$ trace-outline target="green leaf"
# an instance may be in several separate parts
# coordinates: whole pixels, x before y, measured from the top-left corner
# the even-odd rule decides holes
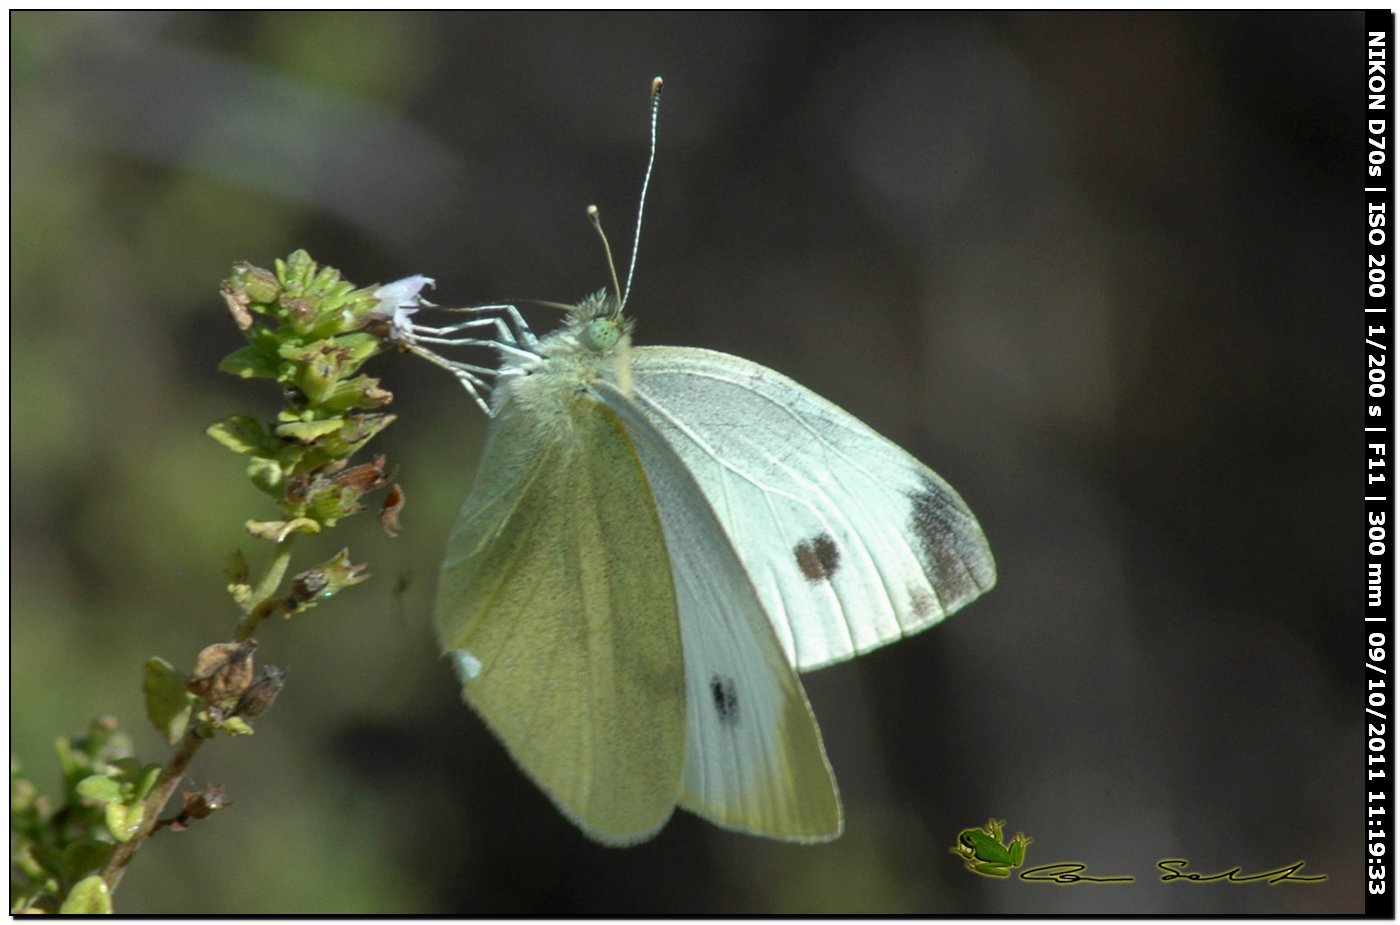
[[[342,281],[327,290],[319,317],[308,333],[309,338],[327,337],[357,330],[365,325],[371,312],[378,306],[378,300],[373,295],[374,289],[357,290],[347,281]]]
[[[152,763],[145,766],[139,777],[135,777],[135,797],[142,800],[146,798],[154,787],[158,780],[162,769],[159,764]]]
[[[316,270],[316,263],[305,250],[299,249],[291,254],[285,262],[279,259],[275,261],[276,274],[284,289],[304,289]]]
[[[183,675],[169,663],[159,657],[152,657],[146,662],[143,683],[147,716],[169,744],[175,744],[185,734],[191,714],[199,700],[186,690]]]
[[[101,843],[85,839],[69,845],[64,849],[63,862],[68,880],[75,880],[97,870],[106,860],[112,849],[111,843]]]
[[[225,357],[217,367],[220,371],[246,378],[278,378],[282,367],[277,358],[258,346],[249,345],[236,350]]]
[[[16,848],[12,849],[11,862],[12,874],[20,873],[31,881],[42,881],[48,878],[49,871],[44,867],[39,856],[39,846],[32,844],[19,847],[17,841]]]
[[[101,877],[94,875],[85,878],[77,883],[69,893],[59,909],[59,914],[112,914],[113,910],[110,894],[106,884]]]
[[[337,382],[333,390],[321,403],[322,408],[336,412],[341,412],[359,408],[367,409],[385,406],[393,400],[393,394],[381,388],[379,379],[367,376],[359,376],[352,379]]]
[[[342,518],[363,510],[363,506],[357,500],[362,493],[350,487],[334,485],[333,483],[314,493],[309,499],[307,514],[328,527],[333,527]]]
[[[123,783],[133,783],[143,771],[143,766],[132,756],[123,756],[112,761],[111,766],[117,769],[118,773],[111,776]]]
[[[39,790],[31,781],[18,775],[18,763],[14,762],[12,773],[10,781],[10,797],[12,825],[19,814],[39,814],[38,803],[41,795]]]
[[[129,805],[117,802],[110,802],[105,806],[104,815],[107,829],[118,842],[124,843],[130,840],[140,828],[144,815],[144,804],[140,803]]]
[[[241,552],[237,550],[230,555],[226,569],[226,574],[230,580],[227,588],[235,603],[242,607],[252,599],[253,590],[250,584],[249,568],[246,561]]]
[[[64,778],[71,779],[83,770],[86,766],[75,752],[73,746],[72,738],[64,736],[55,740],[54,746],[57,753]]]
[[[283,494],[286,473],[283,465],[276,460],[259,456],[250,458],[247,468],[247,475],[256,488],[274,497],[280,498]]]
[[[334,339],[323,339],[309,342],[300,340],[280,344],[276,350],[280,358],[295,362],[310,362],[315,356],[333,354],[339,349]]]
[[[277,435],[285,438],[297,440],[304,443],[309,443],[317,439],[338,432],[345,423],[345,418],[335,417],[330,419],[307,421],[301,421],[285,423],[277,426],[276,431]]]
[[[226,572],[231,584],[245,585],[249,582],[250,570],[245,558],[240,550],[235,550],[229,557],[226,567]]]
[[[319,448],[333,458],[346,457],[351,455],[370,439],[396,420],[396,414],[363,414],[347,416],[345,427],[335,434],[324,439]]]
[[[111,778],[101,775],[94,775],[83,779],[77,785],[75,789],[79,795],[103,803],[107,803],[121,798],[121,787],[119,783]]]
[[[55,877],[61,877],[63,873],[65,860],[62,851],[51,845],[39,844],[30,845],[29,860],[43,872],[51,874]]]
[[[243,735],[250,735],[254,734],[253,728],[244,720],[240,717],[234,716],[223,720],[217,724],[218,728],[230,735],[238,736]]]
[[[341,281],[341,277],[339,271],[332,267],[326,266],[321,268],[307,286],[309,292],[326,295],[331,294]]]
[[[351,293],[357,293],[356,285],[347,280],[341,279],[326,289],[326,297],[328,301],[337,305],[350,300]],[[356,298],[362,298],[365,293],[356,294]]]
[[[292,533],[305,533],[314,534],[320,532],[320,524],[313,520],[300,516],[289,521],[256,521],[250,520],[245,523],[245,529],[254,537],[279,543]]]
[[[205,431],[209,436],[232,451],[242,454],[269,455],[275,449],[272,445],[272,440],[266,424],[261,420],[245,415],[235,415],[209,426]]]
[[[320,405],[332,394],[340,374],[338,364],[333,357],[318,355],[309,359],[301,365],[295,383],[312,405]]]
[[[254,266],[245,261],[235,265],[230,282],[233,288],[245,292],[252,304],[265,305],[273,302],[278,296],[280,289],[276,276],[268,270]]]
[[[363,363],[375,356],[382,347],[382,340],[366,333],[355,333],[336,338],[336,346],[345,353],[340,366],[341,376],[349,376],[356,372]]]
[[[370,575],[363,573],[368,565],[351,563],[347,547],[312,571],[324,578],[325,583],[317,596],[321,599],[328,599],[343,589],[360,583],[368,579]]]

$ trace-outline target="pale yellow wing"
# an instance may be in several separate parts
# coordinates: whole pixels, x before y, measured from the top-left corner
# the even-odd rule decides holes
[[[725,828],[785,840],[808,842],[831,840],[842,832],[842,813],[834,780],[810,706],[740,559],[705,496],[682,461],[622,391],[604,382],[595,387],[622,419],[643,462],[660,515],[670,555],[684,645],[687,701],[687,735],[684,786],[679,805]]]
[[[577,394],[541,413],[537,404],[507,401],[492,424],[475,484],[454,527],[440,579],[436,618],[442,643],[458,668],[467,701],[480,713],[523,769],[588,836],[608,844],[630,844],[652,836],[670,816],[680,794],[686,742],[684,670],[674,591],[662,528],[638,457],[616,413],[586,394]]]

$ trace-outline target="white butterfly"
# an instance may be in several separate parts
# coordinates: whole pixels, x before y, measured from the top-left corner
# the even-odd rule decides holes
[[[846,412],[771,369],[724,353],[681,347],[634,347],[622,297],[598,293],[572,308],[560,329],[537,339],[512,305],[471,308],[467,320],[441,329],[411,324],[402,310],[414,301],[400,283],[380,291],[403,345],[452,371],[492,418],[475,482],[452,533],[441,574],[436,614],[440,637],[461,678],[465,697],[553,802],[591,838],[618,846],[648,839],[679,805],[727,829],[804,843],[836,838],[844,825],[836,785],[797,672],[842,661],[938,622],[990,588],[996,579],[991,552],[975,518],[951,487],[924,465]],[[499,370],[444,360],[424,344],[490,346],[501,354]]]

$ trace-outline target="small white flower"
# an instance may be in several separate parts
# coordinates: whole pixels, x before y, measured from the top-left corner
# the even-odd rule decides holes
[[[382,286],[375,291],[374,295],[379,301],[372,315],[390,320],[391,339],[409,341],[412,335],[412,323],[409,316],[423,307],[432,307],[432,303],[422,299],[420,292],[426,286],[435,286],[435,280],[420,274],[400,279]]]

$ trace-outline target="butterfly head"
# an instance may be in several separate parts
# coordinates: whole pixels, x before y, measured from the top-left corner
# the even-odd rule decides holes
[[[629,337],[634,325],[633,319],[623,316],[618,298],[605,290],[601,290],[586,297],[572,309],[566,326],[580,346],[593,353],[604,354],[614,349],[620,342]]]

